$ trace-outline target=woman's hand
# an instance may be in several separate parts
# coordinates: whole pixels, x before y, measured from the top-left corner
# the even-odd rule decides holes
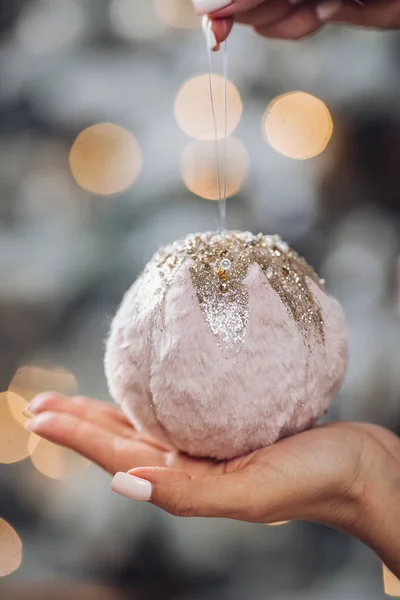
[[[224,41],[229,34],[233,20],[251,26],[259,34],[265,37],[292,40],[298,40],[319,30],[328,22],[333,22],[378,29],[396,29],[400,27],[400,4],[398,0],[287,0],[234,0],[230,2],[226,0],[192,0],[196,11],[200,14],[210,13],[214,22],[214,32],[218,43]]]
[[[269,523],[298,519],[316,521],[348,531],[373,547],[395,574],[400,575],[400,439],[390,432],[374,425],[351,423],[338,423],[320,427],[294,436],[240,458],[222,463],[193,459],[145,438],[134,430],[120,410],[116,407],[86,398],[68,398],[55,394],[44,394],[33,400],[28,410],[35,415],[28,428],[46,439],[76,451],[98,464],[115,476],[112,487],[117,492],[133,499],[149,501],[174,515],[230,518],[252,522]]]

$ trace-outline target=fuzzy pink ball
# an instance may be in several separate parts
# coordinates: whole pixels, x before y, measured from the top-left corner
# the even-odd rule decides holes
[[[106,352],[105,368],[111,394],[138,430],[193,456],[226,459],[242,455],[312,426],[326,410],[342,382],[347,367],[347,330],[343,313],[339,303],[324,292],[323,285],[311,267],[278,237],[236,232],[193,234],[158,252],[132,287],[126,294],[113,322]]]

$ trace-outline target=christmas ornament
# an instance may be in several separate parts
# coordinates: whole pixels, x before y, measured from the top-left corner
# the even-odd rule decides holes
[[[159,251],[126,295],[112,324],[105,360],[106,373],[111,393],[138,430],[190,455],[222,460],[240,456],[312,426],[328,408],[343,379],[347,363],[347,334],[344,316],[340,305],[324,291],[324,284],[309,265],[278,236],[254,235],[248,232],[211,232],[188,236]]]

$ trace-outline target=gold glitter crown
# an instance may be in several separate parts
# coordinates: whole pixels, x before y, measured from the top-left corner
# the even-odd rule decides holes
[[[177,267],[190,260],[189,270],[198,301],[208,326],[221,344],[228,348],[232,346],[239,347],[243,345],[249,318],[249,295],[245,280],[250,267],[255,264],[259,266],[267,282],[278,295],[306,340],[315,335],[320,342],[324,343],[324,326],[320,307],[310,288],[310,280],[323,289],[324,281],[319,279],[312,267],[283,241],[278,235],[255,235],[249,232],[227,231],[225,232],[209,232],[189,235],[160,250],[146,267],[145,273],[159,278],[158,295],[162,308],[168,288],[173,282]]]

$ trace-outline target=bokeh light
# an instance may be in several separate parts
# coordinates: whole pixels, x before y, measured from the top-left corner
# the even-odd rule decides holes
[[[55,366],[44,366],[33,364],[28,364],[18,368],[9,386],[9,392],[13,392],[23,399],[27,403],[31,401],[35,396],[43,392],[52,391],[64,394],[69,396],[78,394],[78,384],[76,378],[71,372],[64,368]]]
[[[24,429],[22,411],[26,404],[24,399],[8,392],[0,393],[0,463],[9,464],[21,461],[28,457],[38,442],[38,437],[30,433]],[[13,413],[10,409],[10,403],[13,407]]]
[[[25,52],[31,56],[42,57],[65,49],[76,43],[83,37],[86,25],[84,8],[79,0],[70,0],[66,2],[62,0],[41,1],[43,2],[29,3],[23,5],[21,16],[16,28],[16,39]]]
[[[400,597],[400,582],[390,570],[384,565],[383,566],[384,590],[386,595],[394,597]]]
[[[141,171],[142,165],[142,156],[140,148],[136,140],[130,132],[113,123],[102,123],[87,128],[79,134],[70,151],[70,165],[72,173],[77,183],[88,192],[101,195],[107,195],[119,193],[130,187]]]
[[[208,142],[192,141],[186,146],[181,159],[181,171],[184,182],[188,189],[196,195],[208,200],[219,200],[218,185],[218,162],[215,142]],[[226,165],[227,169],[226,184],[227,198],[237,194],[242,188],[249,170],[249,158],[246,149],[241,141],[235,138],[229,137],[226,141]],[[219,141],[219,150],[220,188],[223,193],[224,141]]]
[[[194,77],[185,82],[178,92],[175,102],[175,115],[180,128],[189,136],[198,140],[215,140],[215,128],[210,97],[209,74]],[[227,85],[227,135],[233,134],[240,121],[243,110],[242,100],[236,86],[228,80]],[[225,137],[224,83],[224,78],[214,73],[211,78],[215,108],[215,113],[217,125],[217,136],[220,140]]]
[[[22,561],[22,543],[17,533],[5,520],[0,518],[0,577],[5,577],[18,569]]]
[[[32,438],[32,446],[30,446],[30,458],[32,463],[39,472],[51,479],[62,480],[77,476],[83,473],[89,466],[89,461],[75,453],[65,448],[56,445],[44,439],[40,439],[38,443]]]
[[[319,99],[309,94],[296,91],[277,97],[270,103],[263,120],[263,132],[270,145],[278,152],[293,159],[304,160],[312,158],[324,151],[332,135],[333,129],[332,117],[326,105]]]
[[[24,412],[26,409],[28,404],[24,398],[16,393],[9,391],[5,393],[7,399],[8,407],[13,418],[19,423],[23,426],[29,421],[29,419]]]
[[[170,26],[183,29],[194,29],[201,26],[201,18],[195,12],[191,0],[155,0],[154,7],[155,13],[160,20]]]

